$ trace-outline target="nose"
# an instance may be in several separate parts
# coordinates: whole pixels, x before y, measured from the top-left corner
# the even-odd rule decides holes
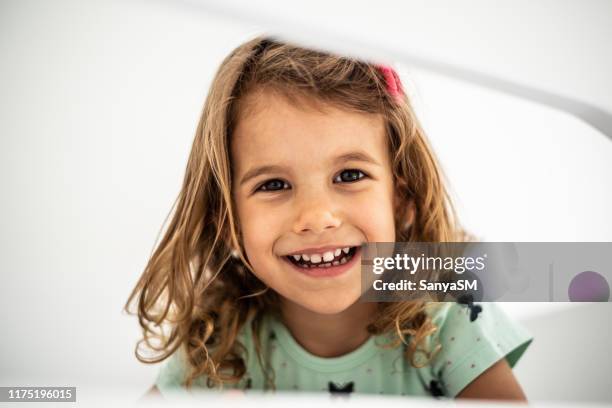
[[[341,225],[341,220],[337,213],[337,209],[334,204],[334,200],[323,191],[318,190],[309,192],[303,191],[298,195],[296,205],[297,210],[293,229],[296,234],[302,234],[308,232],[319,234],[326,230],[336,228]]]

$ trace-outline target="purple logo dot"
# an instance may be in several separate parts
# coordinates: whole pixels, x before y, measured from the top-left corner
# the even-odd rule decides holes
[[[568,295],[571,302],[607,302],[610,298],[610,288],[606,279],[599,273],[591,271],[587,271],[577,274],[572,280],[568,288]]]

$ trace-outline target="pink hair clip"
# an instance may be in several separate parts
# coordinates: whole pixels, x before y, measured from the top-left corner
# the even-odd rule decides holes
[[[385,79],[387,90],[396,102],[400,102],[404,94],[402,85],[399,76],[393,68],[389,66],[385,65],[378,65],[377,67],[383,75]]]

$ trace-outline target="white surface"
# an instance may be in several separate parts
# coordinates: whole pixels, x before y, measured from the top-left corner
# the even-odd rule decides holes
[[[0,345],[0,379],[6,386],[25,378],[33,383],[97,384],[101,387],[123,386],[135,397],[152,383],[158,368],[140,365],[132,355],[139,334],[136,319],[121,315],[122,306],[145,265],[161,225],[179,189],[190,145],[209,81],[224,55],[256,29],[208,15],[191,6],[133,1],[4,1],[0,2],[0,182],[2,187],[0,249],[3,284],[0,290],[0,318],[5,328]],[[532,104],[406,68],[406,84],[412,83],[420,114],[451,182],[465,225],[484,239],[512,241],[610,241],[612,197],[609,179],[612,143],[575,119]],[[425,31],[405,33],[412,46],[443,53],[453,60],[468,58],[471,64],[533,75],[533,80],[548,86],[578,86],[571,91],[597,101],[610,94],[609,53],[599,52],[609,37],[607,3],[564,3],[551,13],[534,14],[525,1],[512,10],[462,5],[468,18],[457,20],[446,7],[428,8],[425,4],[409,3],[391,15],[395,25],[373,17],[369,3],[359,2],[338,23],[338,28],[361,21],[363,32],[383,33],[390,27]],[[589,376],[607,376],[607,364],[594,364],[590,373],[573,373],[582,390],[589,390]],[[545,303],[508,309],[522,319],[547,312]],[[549,28],[542,33],[523,28],[520,35],[508,28],[515,19]],[[487,23],[487,35],[474,34],[470,14]],[[554,41],[553,28],[561,45],[542,54],[542,36]],[[516,60],[504,61],[502,44],[520,51]],[[569,367],[555,358],[545,362],[553,374]],[[291,15],[310,19],[317,6],[312,2],[312,10]],[[519,61],[544,58],[528,70]],[[569,61],[565,50],[580,50],[579,57]],[[335,5],[326,3],[329,17],[339,12]],[[578,83],[564,79],[578,73],[585,79]],[[401,15],[416,16],[403,28]],[[575,38],[585,38],[590,46],[581,47]],[[588,346],[604,353],[603,343]],[[558,69],[553,71],[541,68],[550,62]],[[497,33],[504,43],[489,41]],[[594,388],[593,397],[607,397]],[[568,23],[557,26],[547,18]],[[571,389],[571,382],[557,385]]]
[[[609,350],[612,339],[612,303],[583,303],[579,306],[527,319],[522,321],[535,337],[525,354],[515,367],[514,372],[530,399],[536,401],[552,401],[565,402],[574,401],[589,402],[604,401],[612,406],[612,389],[610,385],[609,367],[612,361]]]

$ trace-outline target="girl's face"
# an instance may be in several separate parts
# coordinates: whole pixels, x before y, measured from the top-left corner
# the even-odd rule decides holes
[[[266,91],[248,95],[242,102],[248,108],[240,113],[231,146],[233,178],[233,196],[237,209],[245,251],[257,277],[283,297],[313,312],[324,314],[340,313],[356,302],[361,294],[360,245],[365,242],[395,242],[393,178],[387,148],[383,116],[349,112],[326,105],[324,112],[292,103],[282,96]],[[346,254],[341,248],[357,247]],[[301,265],[294,264],[297,256]]]

